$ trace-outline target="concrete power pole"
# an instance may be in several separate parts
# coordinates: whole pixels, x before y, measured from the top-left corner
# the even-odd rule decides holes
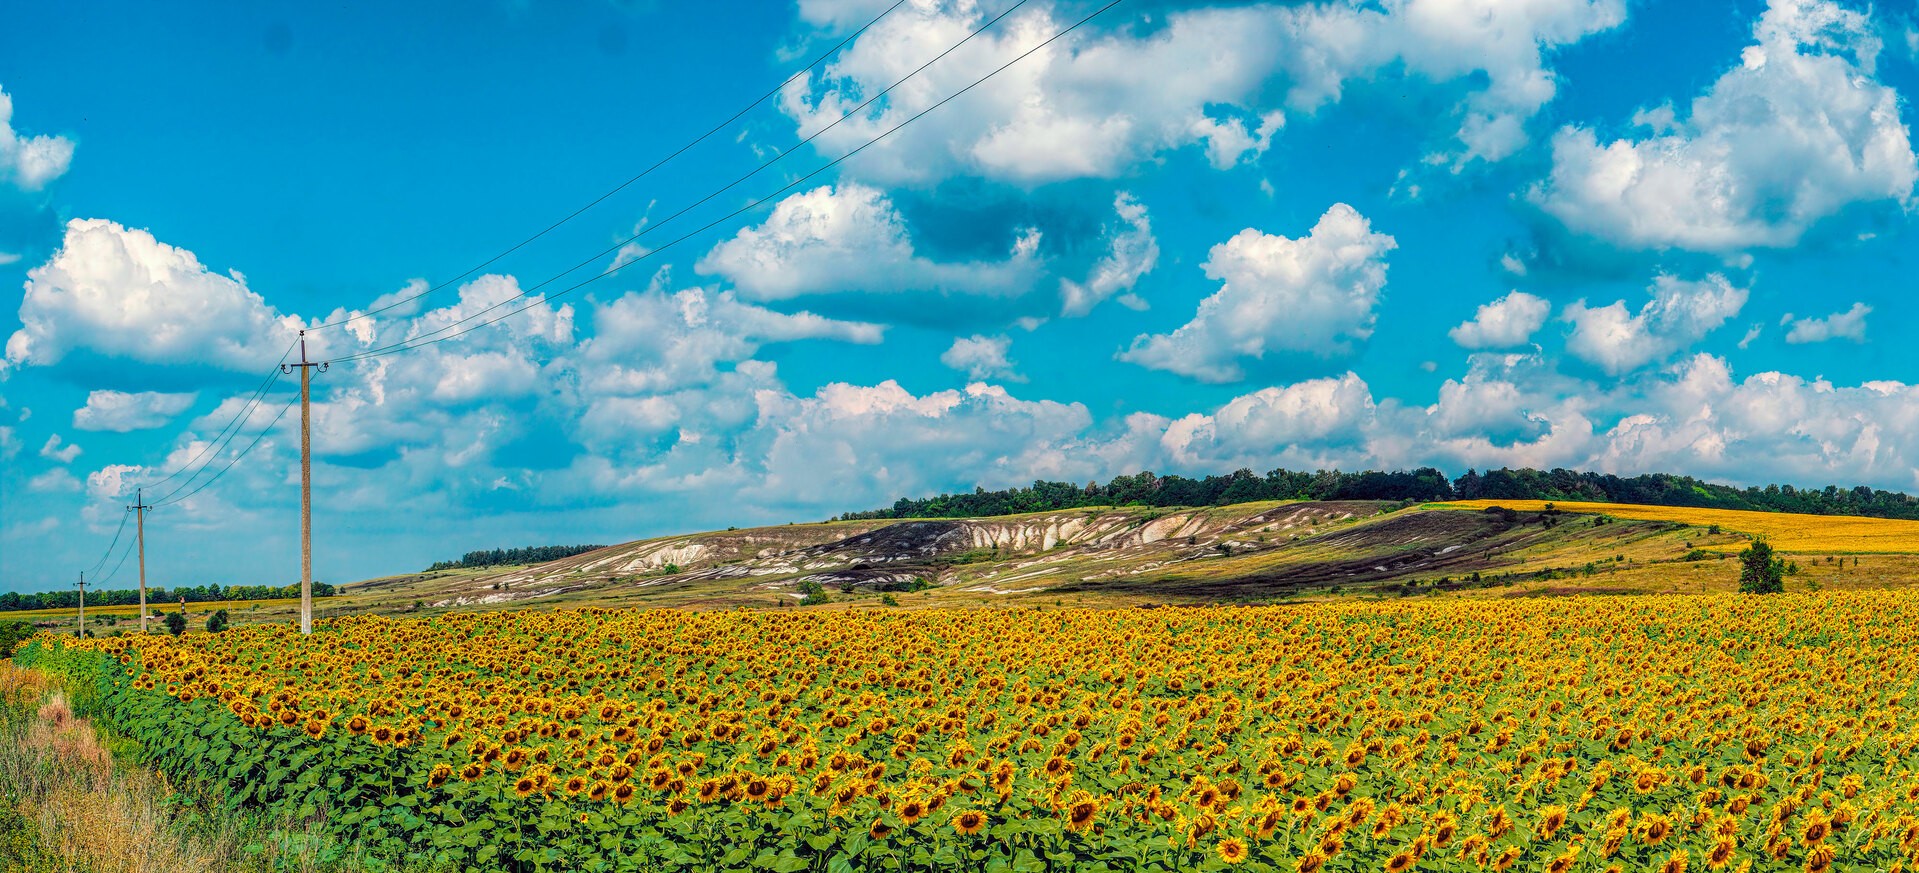
[[[314,367],[325,373],[328,364],[308,361],[304,334],[301,330],[300,335],[301,362],[297,364],[282,364],[282,372],[289,372],[296,367],[300,372],[301,410],[301,586],[300,631],[303,635],[310,634],[312,621],[311,512],[310,377]]]
[[[142,635],[147,634],[147,590],[145,574],[144,549],[144,511],[153,507],[143,503],[143,489],[136,489],[136,504],[129,508],[136,512],[137,525],[139,576],[139,630]]]
[[[84,640],[84,600],[86,584],[84,576],[84,571],[81,571],[78,584],[79,593],[79,612],[77,637]]]

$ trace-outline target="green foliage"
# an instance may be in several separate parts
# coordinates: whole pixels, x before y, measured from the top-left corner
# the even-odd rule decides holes
[[[800,601],[800,606],[810,606],[824,604],[832,601],[819,583],[808,579],[800,584],[800,592],[804,595]]]
[[[882,595],[880,602],[885,606],[890,607],[897,607],[899,603],[896,597],[891,593],[886,593]]]
[[[35,629],[30,623],[22,621],[0,621],[0,658],[7,658],[13,655],[15,648],[34,634]]]
[[[157,603],[183,600],[194,603],[276,599],[299,597],[299,585],[207,585],[148,589],[148,603]],[[0,592],[0,612],[51,609],[73,609],[79,605],[79,593],[73,589],[38,593]],[[129,606],[139,603],[138,589],[98,589],[85,592],[86,606]],[[337,593],[336,587],[328,583],[316,582],[311,586],[314,597],[330,597]]]
[[[229,625],[229,618],[228,611],[224,609],[219,609],[210,616],[206,623],[206,631],[213,633],[225,632]]]
[[[1774,556],[1771,546],[1764,539],[1758,539],[1749,547],[1740,553],[1741,565],[1739,589],[1742,593],[1769,594],[1783,592],[1784,561]]]
[[[469,569],[508,565],[545,563],[600,549],[606,546],[594,544],[534,546],[507,549],[475,550],[467,553],[457,560],[435,562],[427,568],[428,572],[453,569]]]
[[[163,621],[166,628],[171,635],[178,636],[184,633],[187,628],[187,620],[183,612],[173,612],[165,614]]]

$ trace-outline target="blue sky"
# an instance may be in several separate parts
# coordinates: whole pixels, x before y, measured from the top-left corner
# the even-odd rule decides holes
[[[134,488],[201,459],[158,487],[148,552],[153,584],[289,582],[297,578],[297,432],[288,379],[246,404],[296,332],[448,285],[426,297],[311,334],[315,357],[333,359],[422,337],[535,287],[524,314],[446,342],[335,366],[316,381],[316,575],[335,582],[410,569],[478,547],[625,539],[690,529],[815,519],[913,494],[1134,471],[1527,465],[1919,490],[1919,359],[1912,355],[1915,161],[1911,138],[1919,21],[1907,5],[1788,0],[1707,4],[1613,0],[1379,0],[1276,4],[1129,0],[841,163],[811,174],[1098,9],[1080,0],[873,2],[532,3],[356,9],[281,3],[236,8],[42,4],[13,11],[0,34],[0,552],[0,589],[47,590],[100,563]],[[461,276],[720,122],[872,20],[847,46],[684,156],[483,271]],[[861,112],[841,116],[1010,7],[1010,14]],[[668,217],[777,155],[772,166],[674,220]]]

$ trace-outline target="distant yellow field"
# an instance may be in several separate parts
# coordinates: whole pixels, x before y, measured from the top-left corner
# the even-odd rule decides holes
[[[1698,526],[1718,525],[1725,530],[1765,537],[1777,549],[1793,552],[1836,553],[1919,553],[1919,521],[1843,516],[1828,516],[1646,505],[1552,501],[1556,508],[1567,512],[1601,514],[1627,519],[1669,521]],[[1475,509],[1501,505],[1519,511],[1541,511],[1548,500],[1492,500],[1453,501],[1435,506]]]
[[[261,612],[283,607],[296,607],[300,601],[296,598],[266,600],[193,602],[186,605],[189,616],[202,617],[224,608],[231,613],[240,613],[257,607]],[[61,608],[0,612],[0,620],[38,621],[53,618],[72,619],[78,611],[73,607]],[[90,617],[117,616],[137,618],[138,606],[134,604],[100,606],[89,604],[86,611]],[[179,611],[178,601],[150,601],[148,607],[151,614]],[[316,599],[316,609],[326,605],[328,599]]]

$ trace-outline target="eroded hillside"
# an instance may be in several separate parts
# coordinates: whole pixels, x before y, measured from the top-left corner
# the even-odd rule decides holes
[[[1099,598],[1121,602],[1268,601],[1366,591],[1399,594],[1427,591],[1488,590],[1569,578],[1603,589],[1607,579],[1636,587],[1648,569],[1688,563],[1702,570],[1743,545],[1745,538],[1666,521],[1538,512],[1515,513],[1347,501],[1268,503],[1172,510],[1140,508],[1087,509],[981,519],[883,520],[802,524],[663,537],[624,544],[533,567],[392,578],[356,586],[356,592],[387,601],[418,600],[425,609],[551,602],[710,607],[796,603],[813,584],[839,604],[887,599],[948,605]]]

